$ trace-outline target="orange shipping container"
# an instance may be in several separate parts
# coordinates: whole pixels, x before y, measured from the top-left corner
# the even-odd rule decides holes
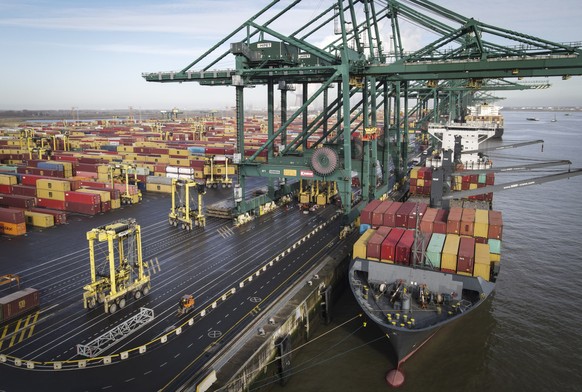
[[[456,207],[450,208],[447,220],[447,234],[460,234],[460,225],[462,214],[462,208]]]
[[[476,210],[471,208],[464,208],[462,214],[460,228],[460,235],[473,236],[474,234],[474,227]]]
[[[26,234],[26,223],[16,223],[4,222],[0,222],[0,233],[15,236]]]

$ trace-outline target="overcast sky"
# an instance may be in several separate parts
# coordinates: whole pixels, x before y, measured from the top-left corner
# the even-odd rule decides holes
[[[196,83],[171,84],[147,83],[141,76],[142,72],[168,71],[182,69],[267,4],[267,0],[244,1],[240,0],[104,0],[94,1],[72,0],[0,0],[0,110],[41,109],[127,109],[130,105],[135,109],[218,109],[234,106],[234,87],[203,87]],[[538,0],[466,0],[462,1],[445,0],[438,3],[460,14],[493,25],[556,42],[582,41],[582,8],[577,0],[542,1]],[[558,77],[549,79],[552,87],[546,90],[495,93],[507,98],[499,103],[504,106],[529,105],[582,105],[582,76],[565,81]],[[333,0],[304,0],[296,12],[274,27],[278,31],[289,34],[332,4]],[[432,40],[424,30],[412,27],[402,32],[406,50],[417,50]],[[247,102],[262,108],[265,99],[263,91],[257,89],[248,95]],[[332,27],[326,36],[323,32],[309,41],[317,45],[328,42],[333,33]],[[216,68],[234,68],[234,56],[229,55]],[[388,36],[389,21],[385,20],[382,27],[384,36]],[[291,0],[282,0],[278,8],[288,5]]]

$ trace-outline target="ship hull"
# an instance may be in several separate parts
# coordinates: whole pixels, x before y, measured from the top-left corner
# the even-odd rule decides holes
[[[489,296],[494,290],[494,283],[479,278],[422,269],[356,258],[350,264],[349,275],[350,287],[358,303],[368,318],[374,321],[383,332],[387,335],[396,355],[399,366],[408,359],[434,335],[442,328],[452,323],[478,308]],[[423,308],[412,306],[408,311],[399,306],[397,302],[390,304],[390,294],[377,295],[383,284],[397,281],[421,283],[443,293],[465,293],[473,300],[462,299],[459,295],[459,301],[450,301],[464,304],[457,306],[445,304]],[[413,325],[407,324],[411,319],[415,319]],[[403,320],[406,313],[407,321]]]
[[[493,138],[502,138],[502,137],[504,133],[504,128],[502,127],[498,127],[496,130],[494,135]]]

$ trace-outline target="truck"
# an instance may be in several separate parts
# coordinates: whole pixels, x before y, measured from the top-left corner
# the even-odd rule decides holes
[[[188,312],[194,308],[195,304],[195,300],[193,295],[189,294],[184,294],[181,298],[179,302],[178,311],[178,316],[181,316],[188,313]]]

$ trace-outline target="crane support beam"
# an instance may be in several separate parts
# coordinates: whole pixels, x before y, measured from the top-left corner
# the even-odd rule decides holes
[[[551,166],[567,165],[571,165],[573,163],[568,160],[556,160],[558,161],[540,162],[542,163],[526,164],[517,166],[497,167],[493,167],[489,169],[481,169],[471,170],[470,174],[502,173],[529,170]],[[455,176],[460,176],[468,174],[465,170],[464,172],[455,172],[451,174]]]
[[[553,181],[555,181],[577,176],[582,174],[582,169],[572,169],[571,171],[544,176],[512,182],[501,184],[488,186],[472,190],[461,191],[443,195],[442,200],[448,200],[462,198],[493,192],[515,189],[521,188],[533,185],[537,185]]]
[[[544,140],[538,139],[539,140],[528,141],[517,143],[510,144],[506,145],[487,147],[475,150],[467,150],[460,152],[463,154],[469,154],[482,152],[489,151],[497,151],[516,148],[525,146],[529,145],[538,144],[544,143]]]

